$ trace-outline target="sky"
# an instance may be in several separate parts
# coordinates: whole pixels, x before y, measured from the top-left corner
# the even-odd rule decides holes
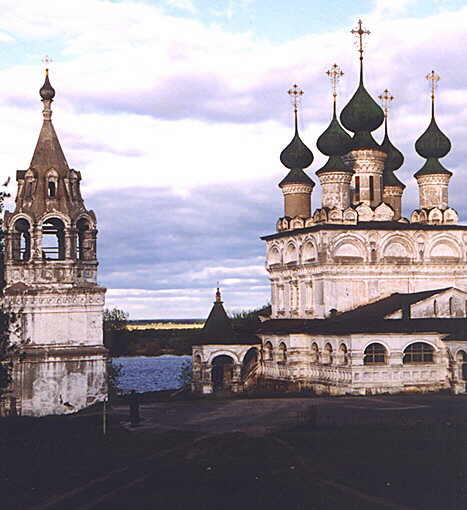
[[[28,168],[42,121],[39,90],[44,78],[43,56],[51,56],[50,77],[56,92],[52,118],[70,167],[81,171],[85,205],[96,212],[98,219],[99,282],[108,288],[106,306],[125,309],[132,318],[204,318],[209,312],[219,280],[226,308],[232,312],[261,306],[270,300],[269,282],[264,267],[265,247],[259,236],[274,233],[276,219],[282,215],[283,199],[277,184],[287,173],[278,156],[292,138],[292,111],[287,91],[294,82],[304,90],[299,124],[301,136],[316,158],[307,173],[318,183],[315,171],[326,161],[316,148],[316,139],[330,122],[331,90],[326,71],[335,61],[345,71],[339,86],[338,109],[344,106],[357,87],[358,55],[351,31],[360,17],[371,32],[365,47],[365,85],[375,99],[387,87],[395,97],[388,117],[391,140],[406,156],[398,176],[407,186],[404,196],[404,215],[417,207],[417,187],[413,175],[425,162],[415,153],[414,143],[429,123],[429,88],[425,75],[433,69],[440,75],[436,110],[439,127],[451,138],[453,149],[441,162],[454,173],[450,188],[450,204],[466,222],[467,148],[467,72],[464,53],[467,46],[467,1],[433,0],[287,0],[50,0],[46,3],[33,0],[0,0],[0,107],[2,142],[0,179],[12,176],[11,194],[15,195],[14,171]],[[313,209],[319,207],[319,184],[313,191]],[[382,140],[381,128],[374,136]]]

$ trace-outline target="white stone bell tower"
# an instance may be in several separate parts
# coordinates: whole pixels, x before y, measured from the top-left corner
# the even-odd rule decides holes
[[[81,172],[69,168],[51,120],[51,106],[55,94],[46,71],[45,83],[40,90],[43,106],[43,123],[29,169],[17,172],[18,187],[15,212],[5,212],[5,284],[4,295],[5,303],[21,314],[20,338],[13,339],[26,341],[14,370],[14,389],[11,406],[15,406],[18,414],[35,416],[71,413],[105,399],[107,395],[106,378],[106,364],[107,352],[103,345],[103,310],[105,289],[97,284],[97,267],[96,246],[97,224],[94,212],[86,209],[80,191]]]

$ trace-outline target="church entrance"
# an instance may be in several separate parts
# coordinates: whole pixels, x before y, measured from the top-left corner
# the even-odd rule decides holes
[[[213,359],[212,364],[212,383],[214,392],[223,391],[230,391],[232,386],[233,370],[234,360],[230,356],[224,355],[219,355]]]

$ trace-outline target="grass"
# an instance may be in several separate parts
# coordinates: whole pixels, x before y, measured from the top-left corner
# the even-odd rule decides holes
[[[128,324],[127,329],[131,331],[134,330],[162,330],[185,329],[200,329],[204,327],[204,323],[173,323],[157,322],[152,323],[144,324]]]

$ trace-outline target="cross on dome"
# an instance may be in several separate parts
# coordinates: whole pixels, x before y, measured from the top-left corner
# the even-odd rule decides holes
[[[288,90],[287,94],[288,93],[291,99],[292,104],[294,108],[295,113],[296,113],[299,105],[300,105],[300,101],[301,97],[304,93],[304,91],[296,84],[295,84]]]
[[[358,28],[356,29],[352,29],[351,32],[352,34],[356,35],[358,47],[358,50],[360,54],[360,59],[362,62],[363,58],[363,47],[364,39],[363,39],[365,35],[370,35],[370,31],[362,28],[362,21],[360,18],[358,21]]]
[[[381,102],[385,116],[386,120],[388,115],[388,111],[390,107],[390,103],[394,100],[394,96],[390,93],[388,89],[385,89],[382,94],[378,96]]]
[[[326,73],[330,79],[331,83],[333,98],[334,98],[334,102],[336,101],[337,93],[337,87],[340,79],[344,74],[340,67],[335,63],[331,67]]]

